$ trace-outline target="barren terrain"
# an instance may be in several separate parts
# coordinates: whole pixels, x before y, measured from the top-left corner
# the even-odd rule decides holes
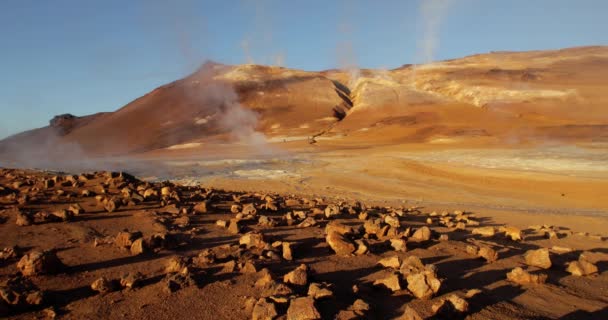
[[[608,78],[608,47],[582,47],[551,51],[496,52],[418,66],[407,65],[391,70],[360,70],[358,76],[339,70],[313,72],[258,65],[229,66],[208,62],[190,76],[161,87],[114,112],[78,117],[67,115],[55,117],[48,127],[31,130],[0,141],[0,166],[7,168],[0,172],[0,215],[1,283],[0,315],[14,318],[55,317],[71,319],[93,318],[278,319],[421,319],[602,319],[608,317],[608,110],[605,89]]]

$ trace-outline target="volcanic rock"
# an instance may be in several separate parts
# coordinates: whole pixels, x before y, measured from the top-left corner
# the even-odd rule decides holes
[[[291,243],[287,242],[283,242],[282,245],[282,254],[284,259],[289,261],[293,260],[291,245]]]
[[[593,274],[598,273],[598,269],[595,265],[590,262],[581,254],[579,257],[578,261],[573,261],[568,263],[566,271],[570,273],[575,276],[584,276]]]
[[[552,265],[549,254],[549,250],[545,248],[534,250],[528,250],[524,255],[525,262],[527,265],[534,266],[545,269],[549,269]]]
[[[252,315],[252,320],[271,320],[275,318],[278,314],[274,303],[265,298],[260,298],[255,304],[253,308]]]
[[[91,289],[100,293],[104,294],[116,290],[114,282],[104,277],[101,277],[94,281],[91,285]]]
[[[506,275],[508,280],[515,283],[522,285],[531,284],[541,284],[545,282],[547,278],[547,275],[543,274],[534,275],[524,270],[520,267],[516,267]]]
[[[122,231],[118,233],[118,234],[115,238],[115,245],[120,248],[130,249],[136,239],[142,238],[142,233],[138,231],[134,232]]]
[[[407,250],[407,243],[405,239],[390,239],[390,243],[392,248],[396,251],[401,252],[406,252]]]
[[[17,264],[17,268],[24,276],[32,276],[42,274],[54,274],[60,272],[65,267],[64,265],[57,256],[54,251],[31,251],[23,256]]]
[[[240,237],[239,242],[240,245],[245,245],[246,248],[256,248],[263,249],[267,244],[264,240],[263,235],[260,233],[254,232],[250,232]]]
[[[506,237],[507,237],[514,241],[520,241],[523,239],[521,230],[515,227],[511,226],[503,226],[505,227],[500,227],[499,230],[500,232],[504,232]]]
[[[441,284],[441,282],[437,277],[434,271],[428,270],[419,273],[413,274],[408,275],[406,279],[408,284],[407,289],[411,291],[414,296],[420,299],[428,299],[438,292]]]
[[[383,286],[390,290],[394,292],[401,290],[399,275],[395,273],[392,273],[384,278],[373,281],[373,285],[378,286]]]
[[[400,258],[397,256],[390,256],[392,257],[387,257],[382,259],[378,261],[378,264],[388,268],[399,269],[401,264]]]
[[[336,254],[341,255],[348,255],[354,252],[356,249],[353,243],[351,242],[341,234],[335,231],[330,231],[326,237],[326,241],[331,248]]]
[[[475,228],[470,232],[475,235],[480,235],[484,237],[493,237],[495,234],[495,228],[491,226],[487,226],[489,227],[483,227]]]
[[[477,255],[482,258],[484,258],[487,262],[491,263],[496,261],[498,258],[498,253],[493,249],[487,246],[483,246],[481,247],[480,247],[478,252]]]
[[[314,320],[321,319],[321,316],[317,310],[314,305],[314,299],[311,297],[300,297],[300,298],[291,299],[289,307],[287,311],[287,320]]]
[[[308,290],[308,296],[309,296],[316,300],[333,296],[333,293],[328,284],[322,283],[311,283]]]
[[[16,224],[19,226],[28,226],[32,225],[34,221],[33,220],[30,216],[25,213],[21,212],[19,209],[15,209],[16,211]]]
[[[334,204],[330,204],[325,208],[324,213],[326,217],[326,218],[330,218],[334,216],[338,216],[341,212],[341,210],[339,206]]]
[[[357,248],[355,252],[353,253],[356,255],[362,255],[366,254],[369,250],[369,249],[368,245],[366,241],[362,239],[358,239],[354,241],[357,246]]]
[[[120,285],[125,288],[131,289],[138,286],[143,279],[143,275],[139,272],[130,272],[123,275],[120,280]]]
[[[431,231],[427,226],[423,226],[421,227],[415,231],[411,238],[416,241],[426,241],[430,240],[431,236]]]
[[[283,280],[286,284],[287,283],[303,286],[307,284],[308,280],[308,275],[307,273],[308,269],[306,265],[305,264],[301,264],[300,266],[285,275]]]

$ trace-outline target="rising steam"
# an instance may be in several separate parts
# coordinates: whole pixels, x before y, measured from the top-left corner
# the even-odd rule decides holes
[[[442,23],[445,18],[453,0],[422,0],[420,7],[420,16],[422,20],[422,35],[418,42],[418,59],[423,63],[430,63],[435,59],[434,55],[440,43],[440,37],[439,33]]]

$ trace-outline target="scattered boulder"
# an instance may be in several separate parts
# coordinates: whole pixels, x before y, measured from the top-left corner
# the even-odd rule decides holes
[[[139,272],[130,272],[123,275],[120,280],[120,285],[125,288],[131,289],[136,287],[140,285],[141,281],[143,281],[143,275]]]
[[[427,241],[431,239],[431,229],[426,226],[422,226],[414,232],[414,233],[411,237],[413,240],[418,241]]]
[[[372,285],[379,286],[383,286],[390,290],[394,292],[401,290],[399,275],[395,273],[391,273],[391,274],[383,278],[374,281]]]
[[[513,241],[522,241],[523,238],[521,230],[515,227],[511,226],[504,226],[499,228],[499,232],[504,232],[506,237],[510,238]]]
[[[289,261],[293,260],[292,250],[291,247],[291,243],[287,242],[282,242],[282,255],[284,259]]]
[[[406,252],[407,250],[407,243],[405,239],[390,239],[390,243],[392,248],[396,251],[401,252]]]
[[[341,255],[350,255],[356,250],[355,245],[346,238],[341,234],[335,231],[330,231],[326,237],[326,241],[330,247],[336,254]]]
[[[578,261],[573,261],[568,263],[566,271],[570,273],[575,276],[585,276],[598,273],[598,268],[594,264],[590,262],[585,258],[582,253],[579,257]]]
[[[314,299],[311,297],[302,297],[298,298],[291,299],[287,312],[286,320],[314,320],[321,319],[321,316],[317,310],[314,305]]]
[[[331,217],[339,215],[341,212],[340,206],[332,204],[330,205],[329,205],[325,208],[324,213],[326,217],[327,218],[331,218]]]
[[[480,247],[478,252],[477,255],[482,258],[483,258],[489,263],[495,262],[498,258],[498,253],[493,249],[487,246],[484,246]]]
[[[104,277],[101,277],[94,281],[91,285],[91,289],[100,293],[103,294],[116,290],[116,288],[114,282]]]
[[[467,312],[469,307],[468,302],[464,299],[454,294],[452,294],[445,299],[440,299],[432,305],[432,311],[435,317],[433,318],[446,319],[458,318],[462,316],[460,314]]]
[[[399,269],[401,264],[401,261],[399,257],[397,256],[390,256],[392,257],[387,257],[382,259],[378,261],[378,264],[388,268]]]
[[[33,224],[34,222],[32,218],[32,217],[27,214],[20,211],[21,210],[16,209],[16,224],[19,226],[29,226]]]
[[[366,241],[362,239],[358,239],[354,241],[356,242],[357,248],[355,252],[353,253],[356,255],[362,255],[366,254],[369,250],[369,247]]]
[[[480,235],[484,237],[493,237],[495,234],[495,228],[491,226],[486,226],[488,227],[481,227],[472,229],[471,233],[475,235]]]
[[[65,267],[54,251],[33,251],[24,255],[20,260],[17,265],[18,270],[25,276],[31,276],[43,274],[54,274],[60,272]]]
[[[143,254],[146,250],[145,243],[143,238],[138,238],[132,242],[132,244],[130,247],[130,251],[132,255],[136,255]]]
[[[305,264],[301,264],[300,266],[285,275],[283,281],[286,283],[302,286],[306,285],[308,281],[308,269],[306,265]]]
[[[308,290],[308,296],[309,296],[316,300],[333,296],[333,293],[329,285],[322,283],[311,283]]]
[[[428,269],[422,272],[408,275],[406,279],[408,284],[407,288],[416,298],[423,299],[428,299],[438,292],[440,288],[441,282],[437,277],[433,270]]]
[[[255,304],[253,308],[252,315],[252,320],[271,320],[275,318],[278,314],[274,303],[270,301],[266,298],[260,298]]]
[[[209,205],[208,201],[204,201],[200,202],[193,207],[194,212],[196,213],[203,214],[208,212],[208,209]]]
[[[547,275],[543,274],[534,275],[524,270],[520,267],[516,267],[511,271],[507,273],[507,280],[521,285],[532,284],[541,284],[545,282],[547,278]]]
[[[256,248],[263,249],[267,244],[264,240],[263,235],[260,233],[254,232],[250,232],[240,237],[239,242],[240,245],[244,245],[247,248]]]
[[[134,232],[122,231],[118,233],[118,234],[115,238],[115,245],[120,248],[129,249],[130,249],[136,239],[142,238],[142,233],[138,231]]]
[[[534,266],[545,269],[549,269],[552,265],[549,254],[549,250],[545,248],[534,250],[528,250],[524,255],[525,262],[527,265]]]

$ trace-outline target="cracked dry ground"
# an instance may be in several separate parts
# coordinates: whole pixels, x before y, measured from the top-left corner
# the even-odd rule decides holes
[[[119,319],[456,319],[460,318],[481,319],[599,319],[606,318],[608,310],[608,252],[605,235],[595,235],[548,224],[523,229],[495,224],[481,213],[432,211],[427,208],[405,208],[370,206],[354,201],[290,195],[239,193],[202,187],[188,187],[165,183],[142,182],[127,174],[105,172],[76,175],[5,169],[0,171],[0,266],[0,316],[12,318]]]

